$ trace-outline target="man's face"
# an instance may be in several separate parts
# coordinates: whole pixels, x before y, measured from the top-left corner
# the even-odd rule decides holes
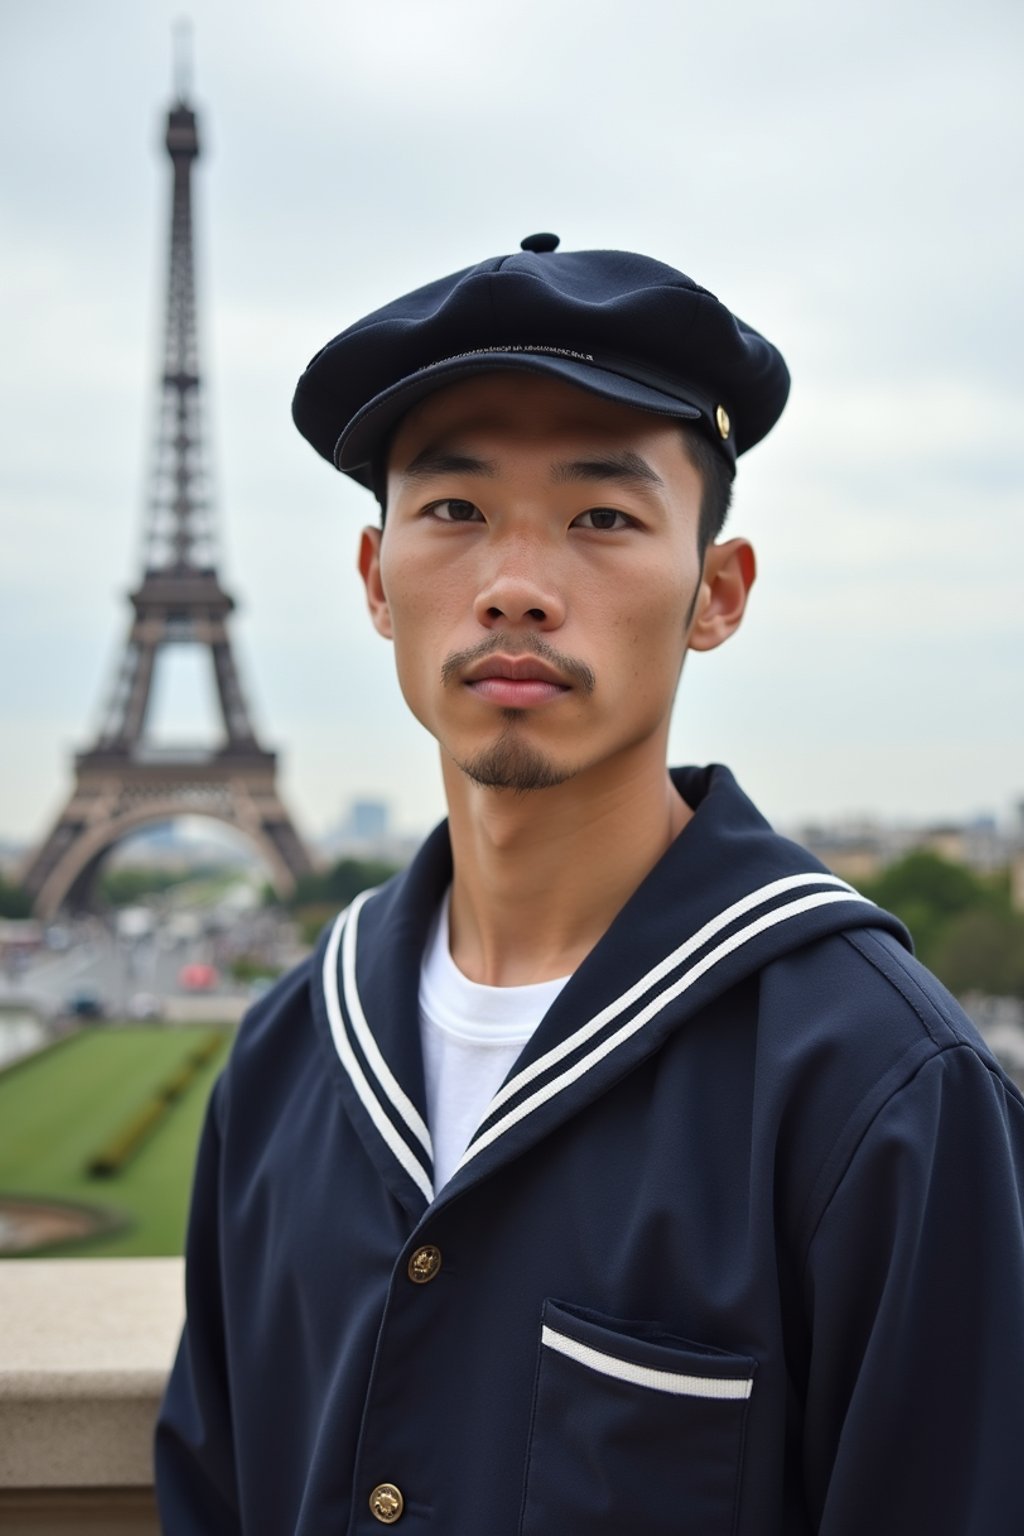
[[[702,573],[697,537],[702,481],[686,455],[678,425],[545,377],[507,372],[482,376],[441,390],[414,409],[396,433],[389,460],[387,526],[364,531],[360,563],[376,628],[394,641],[400,683],[408,705],[453,762],[479,784],[523,791],[589,774],[609,783],[652,755],[664,765],[671,708],[686,649],[717,645],[740,620],[715,613],[715,569],[732,545],[711,548]],[[751,556],[742,595],[754,576]]]

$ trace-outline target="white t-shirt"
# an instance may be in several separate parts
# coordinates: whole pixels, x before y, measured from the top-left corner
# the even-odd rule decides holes
[[[498,987],[475,983],[466,978],[451,958],[449,940],[449,891],[444,897],[427,941],[422,962],[419,995],[420,1027],[428,1119],[434,1151],[434,1183],[436,1192],[448,1181],[494,1095],[527,1041],[569,977],[522,986]]]

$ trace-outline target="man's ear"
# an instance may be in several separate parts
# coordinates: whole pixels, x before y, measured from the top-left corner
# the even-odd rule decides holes
[[[746,540],[738,538],[709,546],[705,556],[704,569],[688,640],[688,649],[703,651],[714,649],[732,635],[742,622],[750,590],[756,577],[756,562],[753,548]]]
[[[369,526],[362,530],[358,559],[358,568],[364,584],[368,609],[375,628],[385,638],[393,638],[390,611],[382,583],[380,555],[382,532],[380,528]]]

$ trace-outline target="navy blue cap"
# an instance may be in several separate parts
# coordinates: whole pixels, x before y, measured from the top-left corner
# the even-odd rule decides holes
[[[323,457],[365,486],[373,488],[392,432],[412,407],[431,392],[471,375],[509,369],[553,375],[605,398],[695,425],[735,465],[736,456],[760,441],[780,417],[789,392],[789,374],[779,350],[689,277],[647,256],[615,251],[558,252],[556,235],[538,234],[524,239],[520,253],[493,258],[415,290],[349,326],[316,354],[299,380],[291,408],[297,427]]]

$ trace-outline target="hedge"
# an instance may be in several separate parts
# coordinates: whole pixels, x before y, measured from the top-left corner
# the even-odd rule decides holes
[[[112,1177],[119,1173],[139,1151],[142,1145],[164,1119],[172,1106],[183,1096],[198,1074],[223,1047],[225,1038],[220,1030],[211,1030],[205,1039],[187,1055],[183,1063],[158,1084],[139,1108],[104,1145],[87,1159],[86,1172],[91,1177]]]

